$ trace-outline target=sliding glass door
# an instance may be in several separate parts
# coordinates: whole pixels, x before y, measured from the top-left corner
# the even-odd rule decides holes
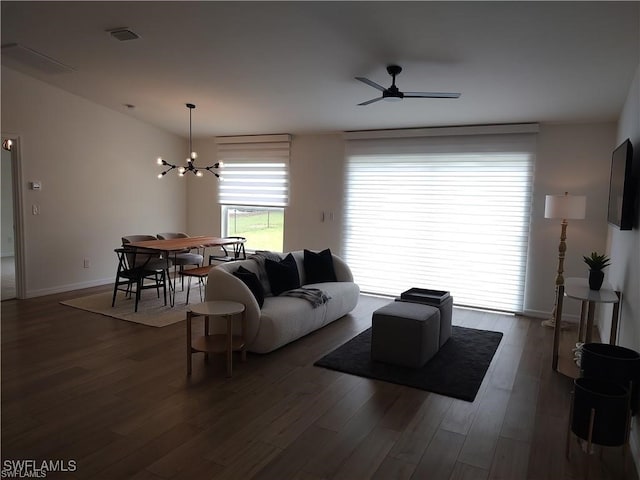
[[[527,253],[534,153],[531,142],[524,136],[525,141],[494,145],[497,138],[491,135],[487,142],[433,141],[397,149],[392,145],[350,142],[347,161],[346,213],[344,254],[363,292],[396,295],[409,288],[416,287],[450,290],[455,299],[455,304],[515,312],[522,312]]]

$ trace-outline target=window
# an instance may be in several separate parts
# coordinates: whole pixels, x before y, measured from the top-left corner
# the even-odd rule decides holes
[[[268,250],[278,252],[283,252],[284,224],[284,208],[274,208],[224,205],[222,209],[222,226],[223,236],[241,236],[247,238],[245,250]]]
[[[221,179],[219,186],[219,202],[222,206],[222,231],[224,236],[242,236],[247,238],[246,250],[262,250],[283,251],[284,225],[284,208],[288,203],[288,172],[290,145],[290,135],[265,135],[263,136],[221,137],[217,139],[218,160],[222,162]]]
[[[412,287],[450,290],[457,304],[515,312],[522,312],[529,228],[535,135],[524,135],[488,135],[352,140],[348,141],[344,255],[363,292],[396,295]]]

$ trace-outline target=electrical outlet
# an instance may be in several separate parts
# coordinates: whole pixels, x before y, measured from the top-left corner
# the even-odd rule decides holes
[[[86,258],[84,260],[83,267],[85,268],[89,268],[90,266],[90,260]]]
[[[39,215],[40,213],[40,206],[37,204],[33,204],[32,207],[32,214],[35,215]]]

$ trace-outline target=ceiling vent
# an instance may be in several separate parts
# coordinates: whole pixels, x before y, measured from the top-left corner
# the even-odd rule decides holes
[[[141,37],[126,27],[118,27],[120,28],[110,29],[106,31],[114,38],[120,41],[126,41],[135,40]]]
[[[17,43],[12,43],[1,46],[2,63],[10,67],[15,66],[26,66],[44,73],[51,74],[69,73],[76,71],[71,67],[57,61],[50,57],[30,48],[24,46]]]

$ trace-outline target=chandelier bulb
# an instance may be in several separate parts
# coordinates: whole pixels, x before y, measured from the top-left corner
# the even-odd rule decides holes
[[[172,163],[168,162],[161,157],[157,157],[157,164],[168,167],[165,171],[158,175],[158,179],[167,174],[171,170],[176,169],[179,176],[185,176],[185,172],[192,172],[196,177],[204,177],[203,171],[196,168],[194,164],[198,156],[197,152],[192,151],[192,124],[191,111],[195,108],[194,104],[187,103],[186,106],[189,110],[189,155],[185,160],[185,165],[180,167]],[[220,175],[212,170],[222,167],[223,163],[222,162],[218,162],[210,166],[203,166],[202,168],[215,175],[216,177],[221,179]]]

